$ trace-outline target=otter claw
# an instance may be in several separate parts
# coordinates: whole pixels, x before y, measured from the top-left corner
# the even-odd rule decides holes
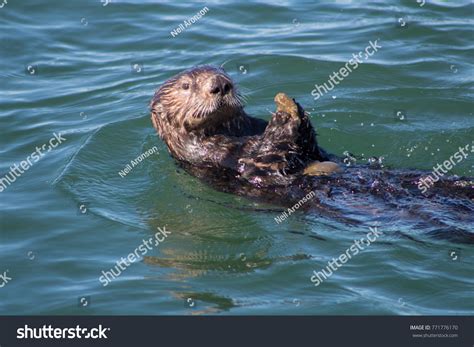
[[[289,114],[292,118],[297,119],[299,119],[298,107],[294,100],[290,98],[284,93],[279,93],[275,96],[274,100],[276,104],[277,108],[277,112],[283,112]]]

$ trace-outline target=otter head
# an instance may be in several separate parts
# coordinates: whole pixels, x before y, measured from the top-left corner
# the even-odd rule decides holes
[[[222,68],[210,66],[201,66],[183,72],[166,81],[156,92],[151,104],[153,114],[157,119],[153,122],[162,136],[164,131],[163,123],[174,128],[182,129],[187,132],[200,131],[207,133],[230,121],[241,113],[242,107],[239,96],[231,79]]]

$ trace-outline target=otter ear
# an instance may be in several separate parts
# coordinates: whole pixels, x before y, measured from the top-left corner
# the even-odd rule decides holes
[[[161,103],[158,102],[156,103],[151,102],[151,118],[153,126],[159,131],[159,122],[166,116],[166,112],[164,112],[164,109]]]
[[[156,99],[152,100],[150,107],[151,105],[151,112],[157,116],[162,116],[164,112],[164,110],[163,106],[159,101],[159,97],[156,101],[154,100]]]

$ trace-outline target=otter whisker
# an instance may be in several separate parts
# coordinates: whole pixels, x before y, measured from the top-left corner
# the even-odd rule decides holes
[[[245,94],[241,94],[239,90],[239,92],[237,96],[237,97],[241,103],[242,104],[248,104],[250,96]]]

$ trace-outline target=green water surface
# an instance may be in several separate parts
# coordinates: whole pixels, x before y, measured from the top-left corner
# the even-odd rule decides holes
[[[366,226],[348,227],[326,217],[297,212],[278,225],[273,219],[279,214],[243,198],[217,192],[177,168],[151,126],[148,104],[157,86],[176,73],[199,64],[223,65],[246,97],[248,114],[268,119],[274,108],[273,97],[280,90],[296,98],[310,114],[322,147],[340,156],[346,149],[360,157],[382,156],[387,167],[429,169],[474,140],[473,95],[473,4],[469,1],[428,1],[422,6],[415,1],[219,1],[197,2],[171,1],[8,1],[0,10],[0,177],[7,175],[11,166],[22,161],[60,132],[67,140],[42,156],[0,194],[0,275],[6,271],[11,280],[0,288],[0,314],[314,314],[417,314],[434,315],[474,313],[473,247],[469,244],[455,244],[418,235],[419,242],[397,237],[389,224],[377,226],[386,235],[352,259],[317,288],[310,281],[313,270],[319,270],[369,231]],[[331,91],[316,101],[310,92],[375,39],[382,47]],[[99,277],[164,226],[171,234],[104,288]],[[169,33],[206,6],[206,15],[174,37]],[[473,176],[473,155],[452,169],[451,174]],[[134,166],[124,177],[119,174],[131,161],[155,146],[159,150]],[[418,231],[407,226],[407,234]]]

